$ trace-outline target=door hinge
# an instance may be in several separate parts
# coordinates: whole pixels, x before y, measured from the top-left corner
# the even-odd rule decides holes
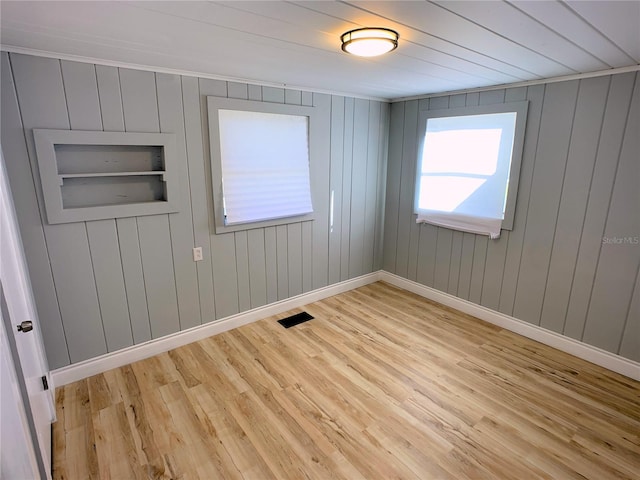
[[[41,378],[43,386],[43,387],[45,391],[49,389],[48,381],[46,376],[42,376]]]

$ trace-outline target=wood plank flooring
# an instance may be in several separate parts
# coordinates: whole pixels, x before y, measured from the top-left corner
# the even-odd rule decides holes
[[[388,285],[376,283],[304,307],[316,319],[284,330],[276,321],[299,310],[268,319],[57,389],[58,422],[54,426],[54,479],[452,479],[638,479],[640,471],[640,383]]]

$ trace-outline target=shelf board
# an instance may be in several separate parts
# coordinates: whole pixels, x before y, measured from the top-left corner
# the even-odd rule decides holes
[[[164,175],[166,172],[163,170],[159,170],[155,171],[139,171],[115,172],[93,173],[85,173],[63,174],[59,174],[60,179],[69,178],[80,178],[103,177],[114,177],[133,176],[156,175]]]

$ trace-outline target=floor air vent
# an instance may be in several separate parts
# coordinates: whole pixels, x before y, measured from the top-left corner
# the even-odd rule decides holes
[[[315,318],[306,312],[302,312],[297,314],[296,314],[286,318],[277,321],[285,328],[289,328],[305,322]]]

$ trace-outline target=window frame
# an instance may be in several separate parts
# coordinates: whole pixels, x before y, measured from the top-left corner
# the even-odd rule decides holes
[[[216,234],[226,233],[315,220],[318,195],[313,180],[313,165],[318,162],[313,147],[313,138],[319,138],[320,117],[316,107],[265,102],[261,101],[208,96],[207,101],[209,128],[211,175],[212,181],[211,186],[213,194],[214,228]],[[222,166],[219,120],[218,110],[235,110],[239,111],[301,116],[306,116],[308,120],[309,174],[311,200],[314,211],[303,215],[290,216],[245,223],[226,225],[223,205]]]
[[[433,118],[458,117],[516,112],[516,120],[510,167],[504,216],[502,222],[501,229],[508,230],[513,230],[518,187],[524,143],[528,105],[529,101],[520,101],[487,105],[458,107],[446,109],[424,110],[419,111],[416,165],[415,175],[413,213],[417,215],[417,208],[420,189],[422,158],[428,120]]]

